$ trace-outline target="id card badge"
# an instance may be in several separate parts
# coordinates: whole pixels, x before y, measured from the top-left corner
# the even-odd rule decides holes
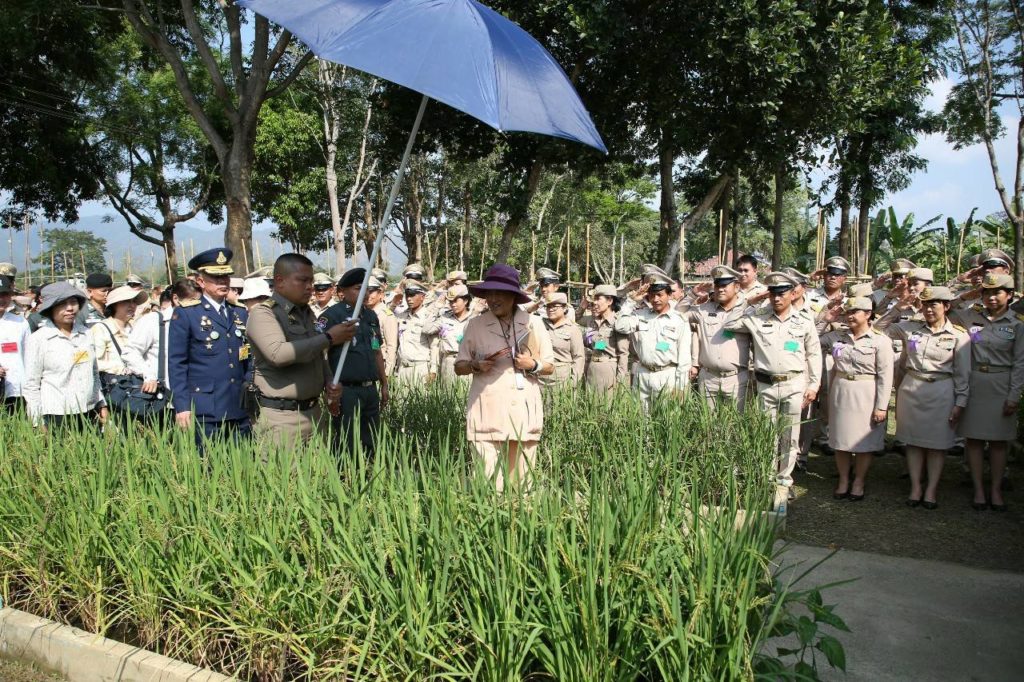
[[[655,347],[655,351],[662,351],[662,352],[670,350],[671,346],[669,342],[665,341],[658,341]]]
[[[17,342],[6,342],[1,344],[0,345],[0,353],[6,354],[9,353],[14,353],[18,352],[18,346]]]
[[[380,349],[381,348],[381,344],[379,340],[375,338],[374,337],[371,341],[371,349],[375,351]]]
[[[791,352],[795,352],[799,350],[800,346],[799,342],[791,340],[784,342],[783,349],[786,351]]]
[[[600,340],[594,343],[594,349],[600,351],[607,349],[608,347],[607,343],[603,340]]]
[[[72,365],[77,365],[86,363],[89,359],[89,352],[86,350],[79,350],[74,353],[72,360]]]

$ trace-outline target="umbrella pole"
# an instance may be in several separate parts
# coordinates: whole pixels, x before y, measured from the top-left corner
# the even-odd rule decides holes
[[[426,107],[429,101],[429,97],[424,95],[422,99],[395,179],[393,183],[385,210],[378,227],[377,233],[352,316],[349,320],[357,320],[361,312],[367,289],[371,271],[377,261],[388,223],[403,180]],[[334,373],[333,383],[338,384],[342,370],[351,342],[349,340],[342,348],[340,358]]]

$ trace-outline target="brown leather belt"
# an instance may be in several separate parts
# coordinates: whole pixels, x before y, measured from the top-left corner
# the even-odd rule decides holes
[[[724,378],[736,376],[742,372],[747,372],[746,368],[742,369],[724,370],[717,370],[705,367],[701,367],[702,370],[718,378]]]
[[[979,363],[973,367],[974,370],[985,373],[1002,373],[1011,371],[1012,367],[1001,365],[993,365],[985,363]]]
[[[929,383],[945,380],[952,379],[952,374],[929,374],[914,370],[907,369],[906,373],[922,381]]]
[[[277,398],[270,397],[259,394],[257,398],[258,404],[262,407],[273,409],[288,411],[308,411],[318,404],[319,398],[313,398],[306,400],[300,400]]]
[[[660,366],[650,365],[646,363],[640,362],[639,364],[647,370],[652,372],[656,372],[664,370],[670,368],[677,367],[677,363],[671,363],[666,365]]]
[[[876,376],[875,374],[856,374],[836,372],[836,377],[851,381],[864,380],[874,380]]]
[[[780,374],[772,374],[755,370],[754,375],[758,383],[775,384],[781,383],[800,375],[803,373],[799,371]]]

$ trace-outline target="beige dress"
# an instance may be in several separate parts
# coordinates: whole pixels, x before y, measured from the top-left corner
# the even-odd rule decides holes
[[[831,373],[828,392],[829,444],[834,450],[856,453],[873,453],[883,450],[886,425],[885,420],[875,426],[870,422],[874,410],[887,410],[892,388],[894,357],[891,340],[882,333],[870,329],[855,339],[850,331],[832,331],[821,338],[822,352],[831,356],[834,363]]]
[[[113,318],[107,318],[89,329],[99,372],[103,374],[121,375],[130,373],[120,354],[128,344],[132,327],[131,323],[126,324],[123,331]],[[116,347],[112,339],[116,339],[117,345]]]
[[[965,407],[968,401],[970,362],[969,339],[965,331],[948,320],[939,331],[933,332],[924,321],[908,321],[891,326],[886,330],[889,335],[902,341],[904,346],[896,368],[896,439],[908,445],[927,449],[944,450],[952,448],[957,434],[947,421],[954,406]]]
[[[965,438],[989,441],[1011,441],[1017,438],[1017,414],[1004,416],[1002,411],[1005,403],[1015,404],[1019,402],[1024,385],[1024,315],[1009,311],[995,319],[990,319],[981,303],[952,313],[951,318],[967,330],[971,343],[970,397],[958,426],[958,435]]]
[[[492,370],[485,374],[473,374],[467,403],[467,439],[472,442],[539,441],[543,428],[543,409],[540,383],[537,376],[515,372],[512,357],[501,357],[496,359]],[[458,355],[458,361],[484,360],[516,344],[541,362],[553,364],[554,359],[550,341],[539,318],[517,309],[514,318],[514,339],[507,338],[498,319],[489,311],[474,318],[467,324]]]
[[[436,345],[437,351],[435,358],[436,366],[431,366],[431,373],[436,374],[439,380],[449,382],[462,381],[467,384],[471,381],[469,376],[459,376],[454,373],[454,366],[457,358],[460,345],[463,340],[466,326],[473,315],[467,311],[462,319],[456,318],[450,309],[445,309],[424,326],[424,331],[426,335],[437,337]]]

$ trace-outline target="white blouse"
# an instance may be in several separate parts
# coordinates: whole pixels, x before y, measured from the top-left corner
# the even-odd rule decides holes
[[[97,364],[88,330],[83,326],[76,324],[70,336],[66,336],[51,323],[41,327],[29,337],[26,354],[26,375],[23,392],[28,412],[34,423],[38,424],[42,415],[82,414],[104,404]]]

